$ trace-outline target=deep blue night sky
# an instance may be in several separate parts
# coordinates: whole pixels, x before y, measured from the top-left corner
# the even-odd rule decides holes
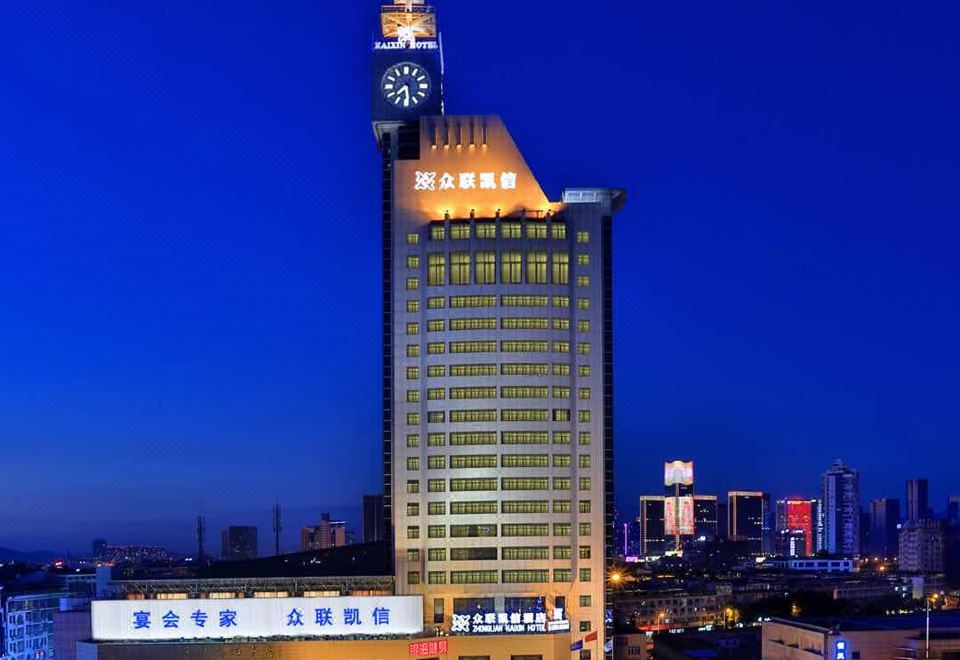
[[[226,522],[267,524],[274,499],[288,508],[288,546],[295,543],[296,528],[324,509],[355,520],[361,494],[379,489],[379,237],[377,153],[369,120],[369,47],[377,0],[203,0],[45,2],[5,0],[0,15],[0,546],[86,551],[91,537],[191,550],[193,517],[202,506],[214,537]],[[904,478],[928,476],[937,510],[948,494],[960,494],[960,236],[959,5],[951,0],[818,2],[514,1],[437,2],[446,46],[448,112],[501,114],[551,198],[565,186],[610,185],[629,189],[629,203],[616,223],[617,495],[621,508],[633,516],[641,492],[657,491],[664,458],[696,458],[700,493],[746,487],[813,496],[822,470],[837,457],[862,470],[864,498],[902,496]]]

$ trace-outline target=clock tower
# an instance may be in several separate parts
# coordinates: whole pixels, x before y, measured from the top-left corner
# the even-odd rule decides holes
[[[423,0],[396,0],[382,7],[380,29],[373,42],[373,105],[372,112],[374,127],[379,142],[384,132],[399,125],[419,121],[420,116],[443,115],[442,84],[443,65],[441,39],[437,30],[435,9]]]

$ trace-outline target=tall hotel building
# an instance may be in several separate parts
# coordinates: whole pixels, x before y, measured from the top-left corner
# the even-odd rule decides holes
[[[410,0],[382,7],[382,32],[374,43],[374,127],[382,157],[383,298],[383,443],[386,520],[392,526],[397,593],[423,595],[426,622],[456,634],[466,614],[489,622],[505,615],[542,613],[578,633],[599,632],[595,653],[603,649],[607,548],[613,545],[613,370],[611,248],[612,217],[625,200],[622,190],[567,189],[558,203],[548,200],[501,120],[494,116],[444,115],[442,95],[442,51],[433,7]]]

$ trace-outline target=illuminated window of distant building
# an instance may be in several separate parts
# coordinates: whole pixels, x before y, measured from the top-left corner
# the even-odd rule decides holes
[[[496,455],[466,455],[462,456],[450,456],[450,465],[451,469],[472,469],[493,468],[497,468],[497,459]]]
[[[501,466],[504,468],[547,468],[549,465],[549,460],[547,454],[508,454],[501,456]],[[541,491],[548,489],[548,481],[543,478]]]
[[[548,296],[520,295],[505,295],[501,297],[501,305],[504,307],[546,307],[548,303]]]
[[[406,401],[409,403],[420,403],[420,390],[408,390],[406,394]]]
[[[565,376],[569,375],[570,371],[570,365],[568,364],[554,363],[552,366],[552,371],[553,375],[558,376]]]
[[[559,583],[565,583],[572,582],[572,569],[565,568],[563,569],[557,568],[559,569],[554,569],[553,581]]]
[[[438,309],[445,308],[446,304],[446,298],[441,296],[439,297],[432,297],[428,298],[428,309]]]
[[[445,548],[432,548],[428,550],[428,561],[446,561],[447,552]]]
[[[450,574],[451,584],[495,584],[498,580],[498,570],[476,570],[474,571],[452,571]]]
[[[476,253],[476,284],[496,284],[496,254],[490,250]]]
[[[467,285],[471,284],[470,270],[471,260],[471,256],[469,252],[455,252],[451,254],[451,284],[456,285]]]
[[[587,491],[591,490],[591,477],[579,477],[579,490],[583,491]]]
[[[590,388],[578,388],[578,400],[591,400],[591,392]]]
[[[592,536],[592,528],[591,523],[587,522],[581,522],[578,526],[578,532],[580,536]]]
[[[553,455],[553,466],[556,468],[567,468],[571,466],[571,457],[568,455],[558,454]]]
[[[444,479],[429,479],[428,482],[428,492],[436,493],[439,492],[446,492],[446,483]]]
[[[553,341],[553,352],[558,353],[569,353],[570,349],[570,343],[566,341]]]
[[[428,256],[428,265],[427,269],[428,281],[428,286],[443,286],[446,282],[446,257],[445,253],[430,253]]]
[[[411,562],[420,562],[420,549],[408,549],[406,552],[407,560]]]
[[[427,392],[428,396],[427,398],[432,401],[437,400],[444,400],[446,397],[446,393],[444,388],[429,388]]]
[[[437,433],[428,433],[428,446],[432,447],[445,446],[445,434],[441,432]]]
[[[411,494],[415,494],[420,492],[420,482],[416,480],[407,481],[407,493]]]
[[[470,224],[466,222],[459,222],[450,224],[450,236],[452,240],[466,240],[470,238],[471,232]]]
[[[441,423],[445,422],[445,411],[428,411],[428,423]]]
[[[590,287],[590,277],[586,275],[582,275],[577,277],[577,287]]]
[[[420,265],[420,257],[415,255],[407,256],[406,261],[407,268],[412,269],[419,269]]]
[[[408,300],[406,303],[406,311],[409,313],[418,313],[420,310],[420,300]]]
[[[547,284],[547,252],[536,251],[527,253],[527,284]]]
[[[406,323],[406,335],[419,335],[420,328],[419,323]]]
[[[495,514],[498,512],[497,501],[484,501],[482,502],[451,502],[450,509],[451,515],[472,515]]]
[[[588,621],[580,621],[579,624],[579,628],[580,632],[589,632],[591,629],[591,623]]]
[[[557,308],[569,308],[570,299],[569,296],[553,296],[552,301],[553,306]]]
[[[412,426],[416,426],[420,424],[420,414],[415,412],[413,413],[407,413],[406,420],[407,425]]]
[[[570,421],[570,409],[553,409],[553,421],[558,422],[565,422]]]
[[[496,239],[496,224],[492,222],[478,222],[476,225],[476,237],[479,239]]]
[[[545,422],[549,420],[549,411],[544,409],[501,409],[501,421],[508,422]]]
[[[583,377],[589,377],[591,374],[591,367],[588,365],[582,365],[578,367],[578,376]]]
[[[552,326],[554,330],[569,330],[570,321],[566,318],[553,318],[552,321]]]
[[[589,243],[590,239],[589,232],[585,231],[577,231],[577,243],[581,244],[585,244]]]
[[[452,296],[450,299],[450,306],[453,308],[468,308],[491,307],[496,307],[496,296]]]
[[[578,266],[583,266],[585,267],[590,265],[590,256],[587,254],[579,254],[577,258],[578,262]]]
[[[579,571],[579,578],[581,582],[592,582],[592,573],[591,569],[587,568],[581,568]]]
[[[570,546],[553,546],[553,558],[556,560],[567,560],[572,558],[572,551]]]
[[[407,470],[412,471],[416,471],[420,469],[420,461],[419,457],[408,457],[406,460],[406,464]]]
[[[559,284],[564,285],[569,284],[569,255],[564,252],[554,252],[552,261],[553,267],[552,277],[554,284]]]
[[[505,445],[543,445],[548,443],[548,431],[501,431],[501,442]]]
[[[591,410],[582,410],[578,412],[578,421],[582,423],[589,423],[591,420]]]
[[[406,437],[406,443],[407,447],[411,447],[412,448],[420,446],[420,438],[419,434],[408,434]]]
[[[450,352],[455,354],[476,353],[494,353],[497,349],[496,341],[473,341],[471,342],[450,342]]]
[[[532,239],[543,239],[547,238],[547,226],[545,223],[527,222],[527,238]]]
[[[473,365],[451,365],[450,371],[451,377],[468,377],[495,376],[497,373],[497,364],[475,364]]]
[[[569,445],[570,441],[571,435],[569,431],[553,431],[553,444],[564,445]]]
[[[588,333],[590,330],[590,320],[578,320],[577,325],[578,331],[582,333]]]
[[[446,233],[444,224],[432,224],[430,227],[431,240],[441,240],[445,239]]]
[[[524,524],[502,524],[501,535],[504,537],[545,537],[549,535],[549,525],[546,523],[528,523]]]
[[[592,597],[588,595],[580,595],[579,598],[579,604],[581,608],[588,608],[592,606]]]
[[[577,353],[580,355],[589,355],[591,352],[591,344],[587,342],[581,342],[577,344]]]
[[[432,343],[428,343],[428,354],[433,355],[444,354],[446,349],[444,342],[434,342]]]
[[[446,502],[429,502],[428,505],[428,515],[446,515]]]
[[[406,290],[419,290],[419,278],[416,277],[406,278]]]
[[[407,526],[407,539],[418,539],[420,536],[420,528],[417,526]]]
[[[503,514],[545,514],[549,512],[548,503],[546,500],[508,500],[501,502],[501,509]],[[530,559],[548,559],[548,556],[527,557]]]
[[[445,329],[445,320],[438,319],[428,321],[428,332],[443,332]]]
[[[429,365],[428,368],[428,377],[434,378],[435,377],[444,377],[446,374],[446,367],[443,365]]]
[[[447,576],[446,572],[428,572],[428,583],[432,585],[445,585],[447,582]]]
[[[581,500],[579,503],[579,513],[583,514],[587,514],[591,513],[592,507],[592,502],[589,500]]]
[[[590,308],[590,300],[587,298],[578,298],[577,303],[578,301],[578,309],[582,311],[588,311]]]
[[[552,507],[553,513],[557,514],[570,513],[571,509],[571,504],[570,500],[553,500]]]
[[[420,372],[419,367],[408,367],[406,370],[406,376],[408,380],[418,380],[420,377]]]
[[[580,431],[578,434],[578,439],[579,445],[584,446],[590,445],[592,440],[590,431]]]
[[[497,410],[493,409],[488,409],[484,410],[457,410],[451,411],[451,423],[469,423],[492,422],[497,421]]]
[[[443,525],[428,525],[428,538],[446,538],[446,527]]]
[[[428,469],[445,469],[446,465],[446,457],[441,455],[439,456],[428,456]]]
[[[407,580],[408,584],[413,585],[419,585],[421,582],[421,575],[419,571],[409,571],[407,574]]]
[[[409,245],[417,245],[419,242],[419,234],[411,232],[406,234],[406,243]]]
[[[408,503],[406,506],[408,516],[419,516],[419,503]]]
[[[553,390],[552,394],[554,399],[568,399],[570,396],[570,388],[565,386],[555,386],[551,389]]]
[[[571,535],[572,529],[571,523],[553,523],[553,535],[563,537]]]
[[[517,570],[502,570],[502,583],[509,584],[532,584],[549,582],[549,570],[545,569],[521,569]]]
[[[568,477],[553,477],[553,490],[570,490],[571,486],[571,479]]]
[[[501,226],[501,234],[503,238],[522,238],[522,228],[520,222],[504,222]]]
[[[407,357],[414,358],[420,356],[420,346],[416,344],[408,344],[406,351]]]
[[[561,223],[552,223],[552,237],[559,240],[566,239],[567,235],[567,229],[565,224]]]
[[[522,281],[522,257],[520,252],[516,251],[507,251],[502,253],[501,260],[501,283],[506,284],[520,284]]]

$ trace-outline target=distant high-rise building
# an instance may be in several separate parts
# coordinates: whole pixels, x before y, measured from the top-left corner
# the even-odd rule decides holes
[[[629,521],[622,524],[622,531],[623,545],[621,549],[624,557],[639,557],[641,554],[641,533],[639,521]]]
[[[312,527],[306,527],[302,529],[301,538],[301,545],[304,552],[316,550],[323,550],[335,547],[342,547],[348,544],[346,521],[332,521],[329,513],[323,513],[318,526]]]
[[[381,493],[380,495],[365,495],[363,498],[363,542],[368,543],[382,541],[386,540],[385,510],[384,507],[384,497]]]
[[[694,495],[694,536],[698,539],[705,539],[712,542],[719,534],[718,525],[718,497],[711,495]]]
[[[927,479],[922,478],[908,480],[906,484],[907,506],[907,522],[915,522],[932,518],[932,512],[929,505],[929,483]]]
[[[952,496],[948,498],[947,509],[947,520],[960,523],[960,496]]]
[[[256,526],[230,526],[221,533],[221,558],[228,561],[241,561],[258,558],[258,531]]]
[[[638,520],[640,535],[640,557],[662,556],[665,552],[667,543],[664,525],[664,498],[660,496],[640,496],[640,513]]]
[[[776,501],[776,528],[778,537],[782,537],[784,532],[790,532],[789,538],[791,543],[795,542],[797,533],[802,534],[803,542],[798,550],[799,554],[791,554],[786,556],[815,556],[818,546],[817,527],[820,505],[818,500],[800,499],[785,499]],[[783,554],[782,550],[783,546],[781,538],[781,547],[777,549],[777,554]]]
[[[92,557],[96,559],[101,557],[105,549],[108,545],[107,540],[103,539],[94,539],[92,542]]]
[[[942,521],[928,520],[909,521],[901,528],[899,539],[899,567],[902,572],[928,574],[943,573],[945,569],[945,531]]]
[[[898,556],[899,546],[900,499],[877,499],[870,502],[870,527],[868,553],[873,556],[889,558]]]
[[[766,493],[753,491],[729,491],[728,496],[728,539],[735,542],[746,542],[747,552],[752,556],[761,556],[765,551],[764,542],[766,525],[765,521],[769,507],[769,497]]]
[[[694,479],[694,462],[678,460],[664,463],[664,517],[665,535],[673,540],[673,550],[678,551],[682,550],[682,541],[684,537],[693,537],[695,532]]]
[[[823,549],[830,554],[854,557],[860,555],[860,493],[859,472],[846,466],[839,459],[823,474],[821,482],[822,489]]]

